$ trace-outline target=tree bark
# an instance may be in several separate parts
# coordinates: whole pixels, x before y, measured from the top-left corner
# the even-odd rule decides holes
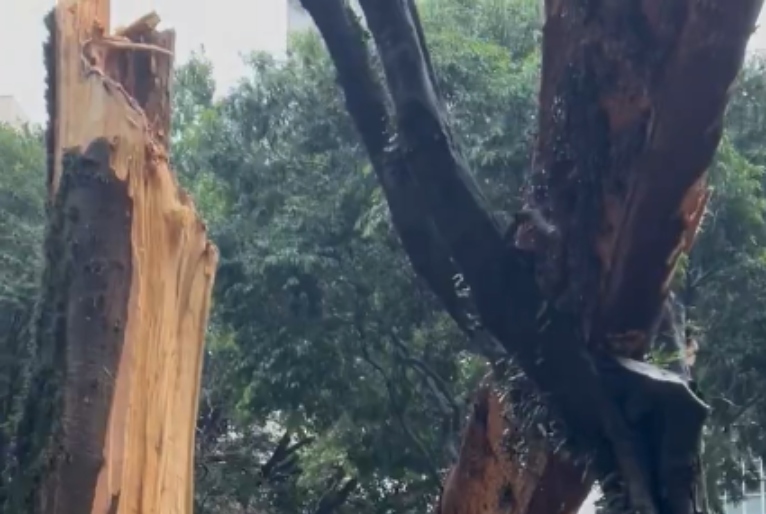
[[[733,6],[729,0],[546,1],[538,141],[526,212],[519,216],[509,239],[496,224],[456,145],[436,82],[414,0],[360,0],[383,73],[382,79],[373,64],[364,31],[344,0],[301,0],[318,26],[335,65],[348,107],[384,189],[394,223],[416,271],[427,281],[462,328],[466,324],[447,284],[448,273],[458,272],[468,287],[483,327],[517,362],[557,409],[575,444],[593,455],[596,470],[624,500],[623,508],[643,513],[692,514],[700,509],[699,443],[708,407],[691,391],[684,378],[641,362],[652,340],[678,256],[692,246],[709,194],[703,177],[719,142],[727,92],[739,69],[763,0],[745,0]],[[409,241],[414,232],[422,239],[418,246]]]
[[[169,97],[174,33],[155,31],[159,18],[152,14],[115,34],[109,34],[109,0],[68,0],[59,2],[48,20],[52,38],[46,48],[49,77],[49,222],[41,302],[36,324],[34,377],[26,399],[17,445],[18,463],[8,512],[52,514],[113,513],[191,513],[193,504],[193,449],[204,340],[217,255],[189,197],[181,190],[168,164]]]
[[[499,395],[487,386],[479,391],[470,417],[464,431],[458,460],[447,474],[443,490],[435,514],[575,514],[589,493],[594,481],[583,466],[553,451],[542,437],[522,432],[521,426],[509,416]]]

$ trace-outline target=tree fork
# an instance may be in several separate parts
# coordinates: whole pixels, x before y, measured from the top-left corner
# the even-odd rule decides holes
[[[522,249],[504,241],[456,148],[433,76],[416,9],[410,0],[360,0],[387,80],[385,85],[358,77],[377,78],[367,57],[368,45],[343,0],[301,0],[317,24],[335,64],[350,112],[374,163],[379,152],[368,143],[376,137],[391,142],[384,151],[402,161],[394,177],[380,176],[397,230],[404,239],[405,229],[399,222],[406,195],[417,195],[426,209],[419,214],[432,223],[443,246],[470,288],[483,324],[559,409],[571,435],[594,453],[600,473],[620,477],[628,507],[643,513],[690,514],[700,507],[694,490],[699,484],[698,446],[707,409],[682,379],[640,362],[652,334],[678,254],[690,248],[708,196],[703,176],[718,143],[727,90],[739,67],[762,0],[748,0],[734,7],[723,1],[546,2],[538,147],[530,204],[554,230],[530,230],[537,243]],[[425,258],[404,242],[417,272],[429,279],[417,263]],[[376,98],[381,116],[367,115],[364,99]],[[707,67],[721,72],[715,77],[700,76]],[[628,337],[627,353],[618,343]],[[530,232],[523,222],[520,232]]]
[[[115,34],[109,34],[109,0],[61,0],[48,20],[52,38],[46,48],[48,71],[49,228],[46,243],[46,262],[35,339],[36,363],[18,434],[16,478],[7,513],[61,514],[142,512],[191,513],[193,504],[193,450],[204,341],[217,254],[189,197],[180,188],[168,164],[173,31],[157,32],[158,16],[151,14]]]
[[[523,430],[522,425],[508,411],[501,396],[489,386],[483,386],[477,393],[471,414],[463,431],[459,457],[446,476],[444,487],[436,507],[436,514],[485,514],[501,512],[516,514],[575,514],[590,491],[594,479],[586,472],[585,467],[551,451],[549,446],[539,434],[535,436]]]

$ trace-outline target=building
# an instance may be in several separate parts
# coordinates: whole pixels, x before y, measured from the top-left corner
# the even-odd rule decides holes
[[[22,128],[25,124],[29,123],[29,119],[13,96],[9,95],[0,95],[0,124],[5,124],[17,129]]]
[[[743,477],[742,488],[742,500],[738,502],[730,502],[724,495],[724,506],[725,514],[766,514],[766,477],[762,460],[757,459],[756,463],[755,476],[746,482]],[[742,475],[745,476],[745,469],[743,464]]]

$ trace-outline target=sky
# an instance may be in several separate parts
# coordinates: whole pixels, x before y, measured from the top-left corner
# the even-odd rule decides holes
[[[284,49],[287,19],[286,14],[286,0],[202,0],[196,3],[185,0],[112,0],[112,27],[126,24],[153,10],[159,14],[163,21],[161,27],[174,28],[177,34],[176,50],[178,64],[186,61],[192,52],[204,46],[206,54],[213,61],[219,92],[225,92],[246,72],[240,55],[253,50],[279,51]],[[37,123],[45,122],[44,91],[44,73],[42,55],[42,44],[46,36],[42,21],[43,17],[54,4],[54,0],[0,0],[0,77],[0,95],[13,95],[31,120]],[[756,32],[751,41],[751,48],[766,49],[766,27]],[[766,21],[766,16],[762,12],[760,21]]]
[[[111,26],[115,27],[127,24],[152,11],[156,11],[162,19],[161,28],[172,28],[176,30],[176,63],[182,63],[188,59],[192,51],[199,50],[203,45],[215,68],[215,78],[220,90],[224,92],[246,73],[240,55],[253,50],[279,51],[284,49],[287,20],[286,0],[201,0],[197,2],[186,0],[113,0]],[[54,0],[0,0],[0,95],[13,95],[32,122],[41,123],[45,121],[44,90],[44,69],[42,55],[42,45],[47,35],[42,21],[45,15],[54,5]]]

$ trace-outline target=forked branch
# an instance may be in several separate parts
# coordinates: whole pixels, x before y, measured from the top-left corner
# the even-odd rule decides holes
[[[734,6],[724,0],[689,1],[546,2],[540,111],[540,130],[530,202],[554,230],[536,234],[544,243],[523,251],[504,239],[457,148],[438,92],[417,12],[411,0],[360,0],[385,74],[385,88],[372,64],[365,34],[343,0],[301,0],[320,29],[338,71],[349,111],[360,131],[391,208],[392,217],[415,268],[448,306],[457,304],[445,278],[458,269],[470,289],[482,323],[558,408],[572,435],[594,450],[601,471],[620,471],[631,509],[647,514],[658,512],[687,514],[695,509],[696,453],[706,408],[680,378],[667,376],[655,368],[613,356],[620,355],[640,360],[655,324],[678,253],[690,247],[707,195],[702,176],[717,146],[726,90],[738,70],[747,40],[762,0],[746,0]],[[611,343],[611,336],[631,336],[627,351]],[[702,70],[712,68],[718,76],[707,80]],[[664,427],[656,433],[648,425]]]

